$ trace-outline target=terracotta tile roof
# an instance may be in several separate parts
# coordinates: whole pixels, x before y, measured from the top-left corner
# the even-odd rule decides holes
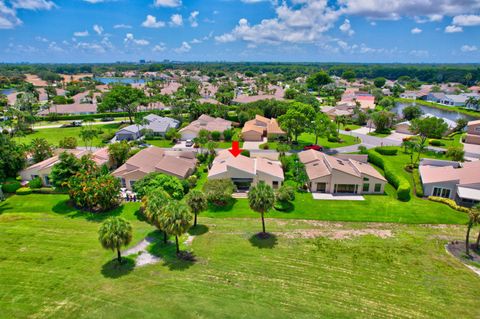
[[[420,165],[419,170],[423,184],[447,182],[455,182],[458,184],[467,184],[480,183],[480,161],[471,162],[463,163],[462,167],[458,168],[455,168],[451,166],[440,166]]]
[[[276,119],[272,118],[272,120],[257,114],[253,120],[247,121],[242,129],[242,133],[244,133],[252,130],[261,133],[273,134],[282,135],[286,134],[280,127]]]
[[[204,114],[200,116],[197,120],[192,122],[188,125],[180,130],[180,132],[187,131],[189,130],[194,132],[198,132],[203,129],[205,129],[211,132],[215,131],[222,132],[226,130],[231,128],[233,122],[219,118],[215,118]]]

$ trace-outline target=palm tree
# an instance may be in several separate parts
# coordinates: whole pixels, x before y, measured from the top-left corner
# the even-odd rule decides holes
[[[249,205],[251,209],[261,214],[262,224],[262,229],[264,235],[266,233],[265,228],[264,214],[270,210],[274,206],[275,200],[275,196],[273,188],[263,182],[259,182],[257,185],[251,188],[248,194]]]
[[[474,211],[478,213],[479,215],[477,219],[477,224],[480,224],[480,204],[476,204],[472,209],[472,211]],[[480,245],[480,230],[475,244],[475,248],[478,252]]]
[[[195,227],[197,224],[197,215],[201,212],[207,209],[208,205],[208,203],[207,199],[205,195],[202,191],[198,190],[192,190],[187,194],[186,198],[186,202],[194,214],[194,222],[193,226]]]
[[[144,213],[147,220],[159,230],[164,233],[164,243],[166,243],[168,239],[168,235],[164,229],[165,225],[164,224],[165,219],[164,208],[170,200],[170,195],[161,188],[159,188],[149,192],[144,198],[145,200],[144,209]]]
[[[218,143],[217,143],[213,141],[208,141],[205,146],[208,150],[211,155],[215,155],[215,148],[219,147],[218,146]]]
[[[103,222],[99,230],[99,240],[102,245],[105,249],[117,250],[117,259],[120,264],[122,260],[121,257],[120,247],[128,245],[132,239],[132,227],[130,223],[124,219],[120,217],[111,217]]]
[[[469,220],[467,225],[466,242],[466,255],[469,256],[470,256],[469,249],[469,240],[471,228],[479,223],[480,219],[480,210],[476,207],[469,212]]]
[[[179,247],[178,237],[187,232],[191,225],[192,215],[189,206],[183,202],[172,200],[166,205],[164,209],[165,223],[165,231],[169,234],[175,236],[176,248],[177,255],[180,252]]]

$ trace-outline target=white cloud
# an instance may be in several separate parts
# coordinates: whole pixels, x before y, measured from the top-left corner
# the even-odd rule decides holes
[[[460,16],[455,16],[452,21],[453,26],[454,25],[463,26],[475,26],[480,25],[480,15],[458,15]]]
[[[429,51],[425,50],[411,50],[409,53],[409,55],[419,58],[425,58],[429,57]]]
[[[86,51],[98,53],[105,53],[106,51],[106,50],[102,45],[97,43],[84,42],[80,42],[75,45],[75,48],[79,49],[83,51]]]
[[[93,4],[108,2],[113,2],[118,0],[83,0],[83,1]]]
[[[17,26],[22,24],[22,22],[16,15],[16,14],[15,10],[10,8],[6,6],[3,0],[0,0],[0,29],[11,29]]]
[[[147,15],[146,19],[142,24],[143,27],[150,28],[160,28],[165,26],[165,22],[163,21],[157,21],[157,19],[156,17],[151,15]]]
[[[132,44],[140,46],[144,46],[149,45],[149,41],[144,39],[136,39],[132,33],[127,33],[124,39],[124,43],[127,44],[125,45]]]
[[[103,27],[96,24],[93,26],[93,30],[99,35],[103,35],[102,34],[104,30]]]
[[[198,44],[202,43],[202,41],[196,38],[195,38],[189,42],[191,43],[189,44]]]
[[[184,41],[180,47],[175,49],[174,51],[177,53],[185,53],[190,51],[191,50],[191,46],[186,42]]]
[[[56,7],[55,3],[51,1],[45,0],[13,0],[12,2],[11,0],[12,7],[16,9],[38,10],[49,10],[55,7]]]
[[[47,39],[47,38],[39,36],[35,37],[35,40],[40,42],[44,42],[45,43],[50,41]]]
[[[445,27],[445,33],[454,33],[463,32],[463,28],[458,26],[452,25],[448,25],[450,26]]]
[[[154,6],[159,7],[177,7],[182,5],[182,1],[180,0],[154,0]]]
[[[239,40],[256,43],[262,43],[277,44],[282,42],[297,43],[311,43],[316,42],[324,38],[324,33],[333,27],[342,12],[328,6],[327,1],[315,0],[296,0],[302,5],[289,7],[285,1],[275,9],[276,13],[276,17],[271,19],[264,19],[258,24],[251,26],[245,18],[239,20],[238,24],[231,32],[215,37],[218,42],[229,42]]]
[[[53,41],[49,44],[48,49],[49,51],[58,52],[64,52],[65,50],[58,45],[55,41]]]
[[[472,45],[464,45],[461,47],[461,51],[464,52],[473,52],[478,50],[478,48],[476,46]]]
[[[74,32],[74,36],[77,37],[85,37],[89,35],[89,34],[88,30],[84,30],[86,31],[82,31]]]
[[[412,29],[411,28],[411,33],[413,34],[417,34],[422,33],[423,30],[417,27],[416,27]]]
[[[173,14],[170,19],[170,20],[169,24],[174,27],[182,26],[183,24],[183,19],[182,15],[178,14]]]
[[[402,16],[413,17],[433,17],[433,21],[439,19],[439,16],[452,16],[460,14],[467,13],[480,9],[480,1],[476,0],[463,0],[461,1],[455,0],[371,0],[339,0],[338,2],[341,6],[341,10],[346,14],[353,14],[375,19],[380,19],[399,20]]]
[[[195,11],[191,12],[188,20],[189,20],[191,27],[197,27],[198,25],[197,18],[199,14],[199,11]]]
[[[165,44],[164,43],[160,43],[160,44],[154,46],[152,50],[154,52],[163,52],[167,50],[165,49],[167,49]]]
[[[343,24],[341,25],[340,25],[339,29],[344,33],[348,34],[349,36],[353,36],[355,32],[351,27],[350,21],[349,19],[345,19]]]
[[[117,24],[112,27],[115,29],[131,29],[132,27],[131,25],[123,24]]]
[[[443,15],[439,14],[431,14],[424,17],[414,16],[414,20],[418,23],[436,22],[440,22],[443,18]]]

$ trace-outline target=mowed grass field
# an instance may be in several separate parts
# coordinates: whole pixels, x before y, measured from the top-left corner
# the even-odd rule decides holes
[[[200,218],[201,227],[190,233],[195,234],[190,245],[182,244],[194,253],[197,259],[196,263],[178,262],[171,254],[173,245],[154,244],[149,250],[163,258],[159,263],[134,269],[129,262],[119,270],[111,261],[115,253],[102,249],[97,238],[97,231],[101,221],[109,215],[119,215],[131,221],[135,232],[131,247],[155,229],[139,219],[136,204],[128,204],[109,214],[99,216],[80,212],[66,205],[64,195],[31,195],[23,197],[15,196],[0,204],[0,318],[214,318],[310,318],[314,317],[345,318],[478,318],[480,314],[478,305],[479,277],[445,252],[444,246],[449,240],[462,239],[466,228],[462,225],[445,225],[441,226],[307,221],[303,220],[267,219],[267,229],[275,236],[261,243],[253,236],[261,227],[259,218]]]
[[[85,144],[80,137],[81,127],[73,127],[71,128],[57,128],[39,129],[34,131],[34,133],[30,134],[20,137],[15,137],[15,140],[20,143],[29,144],[33,139],[40,138],[44,138],[50,143],[56,146],[58,146],[60,140],[66,137],[76,137],[79,146],[85,146]],[[104,133],[114,133],[120,128],[120,124],[110,123],[112,124],[107,124],[97,125],[91,126],[95,129],[100,130]],[[100,135],[92,141],[92,146],[102,146],[101,133]]]

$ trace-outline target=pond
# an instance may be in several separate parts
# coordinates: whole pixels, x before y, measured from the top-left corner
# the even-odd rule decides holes
[[[126,77],[95,77],[94,79],[104,84],[119,83],[129,84],[138,83],[143,83],[147,82],[145,80],[140,78]]]
[[[424,114],[430,114],[440,118],[445,118],[455,122],[460,118],[464,118],[468,121],[477,120],[478,118],[469,115],[463,114],[453,110],[451,111],[439,109],[432,107],[419,104],[418,105]],[[415,103],[396,103],[396,105],[391,111],[401,116],[403,116],[402,110],[406,107],[411,105],[415,105]]]
[[[11,89],[2,89],[0,90],[0,94],[8,95],[15,92],[17,90],[13,88],[9,88]]]

